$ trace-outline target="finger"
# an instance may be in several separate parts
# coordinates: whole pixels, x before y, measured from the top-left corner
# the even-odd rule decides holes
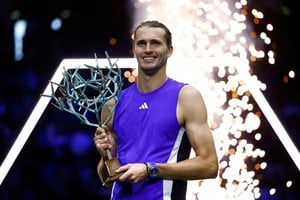
[[[124,166],[120,166],[115,172],[119,173],[120,172],[125,172],[131,167],[128,165],[122,165]]]
[[[97,127],[96,131],[95,132],[95,136],[102,134],[104,131],[105,130],[101,127]]]
[[[101,127],[103,128],[102,129],[103,133],[107,134],[105,135],[110,135],[110,131],[108,127],[105,125]]]

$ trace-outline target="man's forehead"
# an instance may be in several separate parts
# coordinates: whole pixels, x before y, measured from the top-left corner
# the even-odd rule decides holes
[[[136,32],[135,39],[150,38],[157,38],[164,37],[165,32],[164,31],[162,28],[156,27],[143,27],[139,28]]]

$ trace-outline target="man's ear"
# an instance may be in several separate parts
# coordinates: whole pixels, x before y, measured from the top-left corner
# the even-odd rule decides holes
[[[168,57],[170,57],[172,55],[173,51],[173,47],[172,45],[169,49]]]

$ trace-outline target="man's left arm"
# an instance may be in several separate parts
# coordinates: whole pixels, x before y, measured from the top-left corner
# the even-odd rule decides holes
[[[182,88],[180,92],[179,97],[177,112],[177,116],[179,121],[181,125],[185,127],[189,141],[192,147],[195,152],[195,157],[190,158],[186,160],[176,163],[172,164],[160,163],[156,163],[159,171],[159,177],[167,179],[190,180],[195,180],[211,178],[215,178],[218,173],[218,160],[215,147],[214,142],[213,136],[208,124],[207,119],[207,109],[200,92],[191,86],[187,85]]]

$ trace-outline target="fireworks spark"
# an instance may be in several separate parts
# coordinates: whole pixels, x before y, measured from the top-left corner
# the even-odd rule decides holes
[[[256,75],[251,75],[251,64],[261,59],[267,59],[270,65],[275,63],[275,53],[271,50],[265,53],[263,47],[271,44],[271,39],[267,33],[273,30],[273,26],[268,24],[265,31],[258,33],[251,31],[253,25],[260,23],[264,16],[262,12],[256,9],[250,10],[245,0],[235,1],[217,0],[155,0],[138,0],[133,3],[136,10],[134,26],[145,20],[160,20],[168,26],[173,34],[174,48],[174,53],[171,59],[176,59],[176,66],[171,65],[168,69],[169,75],[183,81],[187,81],[201,91],[207,104],[209,116],[209,122],[212,128],[218,153],[220,165],[219,177],[213,180],[197,181],[189,181],[187,199],[256,199],[261,196],[259,185],[260,183],[259,174],[268,166],[264,159],[265,151],[255,146],[255,141],[260,141],[263,135],[259,132],[261,112],[256,105],[249,88],[245,82],[245,74],[249,75],[246,79],[251,80],[252,86],[262,90],[266,90],[266,85],[257,79]],[[201,62],[188,63],[182,58],[200,58]],[[250,17],[253,22],[247,22]]]

